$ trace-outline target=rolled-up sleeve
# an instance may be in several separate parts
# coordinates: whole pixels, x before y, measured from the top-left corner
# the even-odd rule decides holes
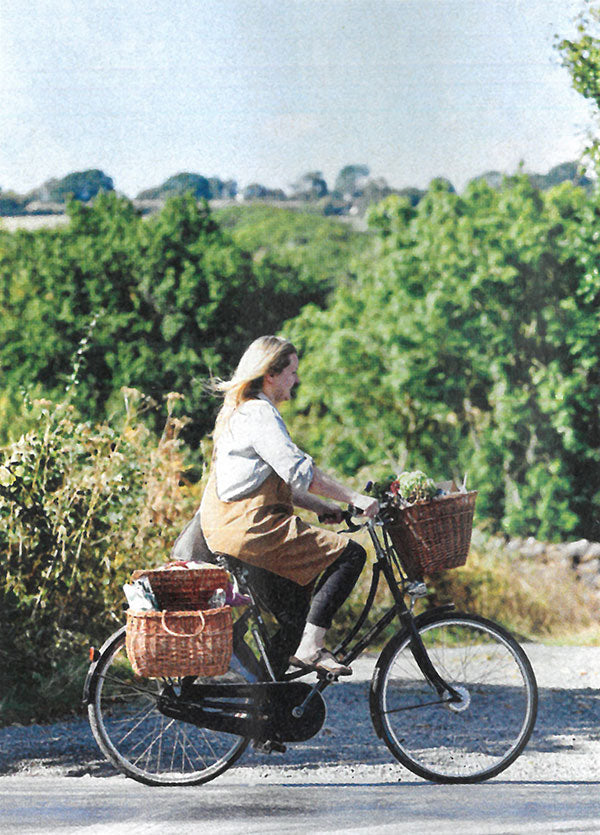
[[[255,406],[251,411],[250,429],[253,446],[257,453],[285,482],[295,489],[307,492],[313,480],[314,468],[313,459],[297,447],[291,439],[284,422],[276,408],[266,401],[259,401],[260,405]]]

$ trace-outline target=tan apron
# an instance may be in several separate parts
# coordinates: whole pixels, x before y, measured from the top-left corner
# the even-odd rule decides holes
[[[301,585],[307,585],[340,555],[348,542],[340,535],[309,525],[294,514],[291,489],[276,473],[272,473],[261,486],[244,498],[227,502],[221,501],[217,496],[215,475],[212,471],[203,496],[200,513],[202,529],[211,552],[226,554],[289,579]]]

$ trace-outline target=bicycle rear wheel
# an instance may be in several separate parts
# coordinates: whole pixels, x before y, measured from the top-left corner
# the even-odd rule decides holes
[[[181,691],[182,680],[177,678],[161,679],[141,678],[133,672],[125,651],[125,627],[109,638],[103,649],[90,685],[88,697],[88,715],[93,734],[102,752],[121,771],[140,782],[152,785],[189,785],[207,782],[225,771],[238,759],[248,745],[249,738],[203,728],[165,716],[158,708],[159,696],[169,687],[176,695]],[[205,681],[248,681],[248,675],[234,654],[230,669],[224,676]]]
[[[371,688],[371,714],[376,731],[399,761],[416,774],[436,782],[473,783],[493,777],[509,766],[519,755],[527,743],[534,727],[537,711],[537,687],[534,674],[526,654],[510,634],[498,625],[478,616],[448,613],[422,620],[417,628],[435,669],[461,696],[460,702],[451,703],[441,698],[424,676],[413,656],[408,635],[404,632],[387,643],[376,665]]]

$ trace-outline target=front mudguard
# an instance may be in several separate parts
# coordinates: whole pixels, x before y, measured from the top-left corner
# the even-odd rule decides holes
[[[388,640],[378,658],[372,675],[369,698],[371,719],[378,738],[383,738],[383,730],[381,716],[379,709],[379,693],[381,686],[381,679],[382,671],[386,669],[392,656],[394,655],[398,648],[408,638],[408,632],[406,628],[402,628]],[[445,604],[419,614],[414,620],[417,629],[434,621],[442,615],[451,613],[456,614],[454,604]]]

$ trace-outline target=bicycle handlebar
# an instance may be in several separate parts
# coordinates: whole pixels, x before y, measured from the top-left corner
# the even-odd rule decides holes
[[[352,505],[348,505],[348,509],[343,511],[342,512],[342,519],[346,524],[348,532],[355,532],[361,529],[362,526],[356,524],[352,521],[354,516],[359,516],[363,515],[363,510]],[[335,520],[330,514],[323,514],[318,516],[319,522],[324,523],[335,521]]]

